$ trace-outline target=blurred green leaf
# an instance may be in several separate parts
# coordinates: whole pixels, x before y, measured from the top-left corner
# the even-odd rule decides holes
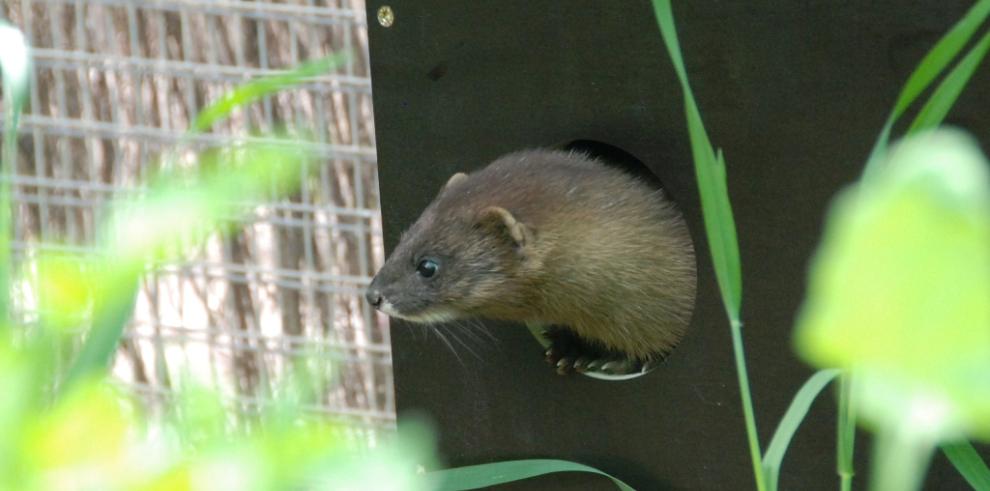
[[[779,474],[783,459],[790,442],[818,394],[834,379],[841,373],[838,369],[820,370],[810,377],[794,397],[788,409],[778,425],[777,429],[764,455],[763,462],[763,467],[766,474],[769,489],[777,489]]]
[[[199,242],[238,213],[241,207],[269,196],[283,194],[298,185],[309,156],[297,140],[277,139],[273,141],[233,146],[202,154],[192,169],[170,169],[153,179],[147,194],[134,202],[114,209],[110,223],[104,226],[101,234],[103,257],[88,264],[88,268],[99,273],[88,287],[92,298],[92,330],[63,383],[62,391],[69,389],[75,381],[89,373],[106,367],[112,358],[118,341],[131,315],[139,278],[148,265],[177,258],[187,246]],[[252,81],[233,90],[200,113],[189,133],[201,132],[229,115],[235,108],[329,71],[347,58],[345,53],[307,63],[292,71]],[[68,278],[42,278],[39,283],[55,287],[53,293],[81,291],[80,285],[67,284]]]
[[[799,316],[796,341],[799,353],[816,366],[849,368],[855,374],[854,398],[860,414],[873,425],[909,427],[923,439],[953,438],[968,434],[990,439],[990,273],[990,184],[986,161],[973,141],[961,133],[942,130],[911,137],[891,150],[887,164],[872,179],[842,193],[833,205],[828,218],[824,239],[813,262],[807,298]]]
[[[174,411],[168,411],[163,422],[151,421],[108,383],[105,368],[111,363],[121,333],[130,317],[140,275],[162,262],[182,260],[190,245],[202,243],[209,235],[229,227],[247,208],[295,190],[309,166],[309,147],[297,138],[269,138],[248,144],[237,144],[200,153],[195,162],[175,161],[135,197],[114,203],[107,220],[99,225],[95,256],[85,257],[39,253],[21,268],[25,285],[38,295],[39,324],[8,329],[9,321],[0,321],[0,436],[0,489],[202,490],[361,489],[425,490],[426,481],[414,472],[417,465],[432,466],[431,438],[421,434],[395,442],[379,441],[374,451],[358,451],[340,439],[349,429],[309,415],[303,407],[310,396],[304,386],[281,389],[271,407],[260,407],[249,416],[233,414],[214,392],[176,390]],[[302,67],[296,72],[257,81],[220,101],[196,122],[206,128],[238,106],[327,70],[341,59],[336,57]],[[63,375],[57,361],[71,335],[88,326],[87,337],[72,366],[54,391],[51,384]],[[4,95],[16,93],[8,88],[4,64]],[[251,425],[235,424],[243,418],[250,418]],[[18,107],[5,101],[5,109]]]
[[[8,489],[4,482],[22,482],[26,471],[20,464],[20,458],[23,453],[20,436],[24,428],[29,425],[30,418],[36,416],[35,409],[41,405],[39,383],[43,375],[39,369],[40,356],[31,356],[15,346],[7,331],[0,331],[0,387],[4,388],[0,392],[0,435],[5,435],[0,440],[0,489]],[[34,355],[45,355],[40,349]]]
[[[6,323],[9,315],[8,309],[11,269],[10,255],[11,219],[10,182],[6,177],[10,172],[14,172],[17,153],[17,137],[20,114],[27,97],[31,67],[31,60],[28,46],[20,31],[4,20],[0,19],[0,71],[4,96],[4,141],[0,163],[0,202],[0,323]],[[8,327],[3,325],[0,329]]]
[[[21,433],[20,449],[24,453],[22,457],[28,468],[33,469],[42,489],[106,489],[109,482],[125,480],[120,474],[128,472],[127,452],[132,438],[131,429],[135,424],[133,408],[128,408],[122,395],[97,380],[92,379],[76,386],[50,410],[33,415],[27,427]]]
[[[990,47],[990,33],[986,33],[980,40],[945,78],[934,91],[930,98],[922,108],[908,130],[908,134],[922,130],[931,129],[940,125],[968,83],[973,74],[982,61]]]
[[[899,95],[894,107],[885,124],[871,152],[864,170],[864,176],[868,178],[879,165],[888,146],[891,131],[895,122],[917,98],[959,53],[990,14],[990,0],[979,0],[939,41],[926,55],[912,73]]]
[[[254,80],[241,85],[228,92],[220,99],[202,110],[198,115],[190,131],[196,133],[208,130],[217,122],[228,117],[232,111],[238,107],[254,102],[264,97],[298,84],[305,82],[310,78],[324,74],[346,62],[349,58],[349,53],[339,53],[305,63],[294,69],[287,72]]]
[[[284,193],[297,185],[310,157],[303,146],[293,139],[275,143],[254,143],[203,156],[190,183],[184,176],[173,174],[157,179],[143,197],[118,207],[111,212],[111,218],[103,228],[100,246],[105,253],[87,267],[96,273],[94,278],[78,278],[92,282],[92,328],[84,345],[63,384],[64,391],[82,376],[107,367],[115,352],[118,340],[131,315],[139,277],[149,265],[179,259],[189,245],[202,242],[208,235],[222,226],[248,203],[257,203],[274,193]],[[62,276],[58,278],[41,278],[41,284],[62,284],[61,290],[76,291],[85,288],[65,283],[69,278]]]
[[[942,451],[973,488],[978,491],[990,491],[990,470],[977,452],[969,442],[961,442],[942,445]]]
[[[596,474],[609,478],[621,491],[635,491],[631,487],[620,480],[604,472],[589,466],[570,461],[551,459],[531,459],[508,461],[462,467],[429,472],[428,477],[437,481],[435,491],[457,491],[484,488],[553,473],[564,472],[582,472]]]
[[[920,491],[936,445],[929,437],[933,436],[929,431],[920,431],[912,426],[925,423],[909,418],[892,419],[876,427],[873,454],[871,458],[870,491]]]
[[[5,96],[15,103],[12,108],[5,105],[7,112],[19,110],[27,98],[30,74],[32,64],[27,43],[21,32],[7,21],[0,19],[0,68]],[[11,126],[16,126],[16,121]]]
[[[854,457],[856,428],[856,414],[854,410],[854,402],[852,396],[852,387],[854,383],[854,379],[851,373],[844,371],[840,376],[838,398],[837,442],[836,448],[837,472],[840,478],[840,491],[851,491],[854,474]]]
[[[60,390],[63,392],[73,388],[77,381],[92,374],[97,371],[109,368],[116,350],[118,341],[131,317],[138,289],[138,271],[121,269],[116,274],[102,278],[106,282],[96,292],[92,317],[92,326],[88,332],[86,341],[77,355],[74,362],[62,382]]]
[[[425,491],[430,483],[414,471],[419,466],[432,466],[432,439],[425,427],[406,421],[402,440],[383,438],[373,450],[361,449],[341,438],[348,429],[323,417],[309,417],[296,402],[275,401],[278,411],[263,405],[252,417],[252,429],[228,424],[232,415],[215,392],[177,385],[163,423],[152,420],[99,373],[84,378],[54,401],[44,401],[38,362],[47,355],[38,343],[28,343],[15,348],[1,341],[7,338],[0,334],[0,428],[0,489],[37,490],[87,489],[114,490],[199,490],[226,489],[269,491],[288,489],[385,489],[399,491]]]

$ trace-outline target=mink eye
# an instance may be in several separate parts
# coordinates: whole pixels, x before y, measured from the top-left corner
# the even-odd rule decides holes
[[[434,276],[437,272],[439,268],[437,262],[431,259],[422,259],[419,263],[416,269],[419,275],[425,278],[429,278]]]

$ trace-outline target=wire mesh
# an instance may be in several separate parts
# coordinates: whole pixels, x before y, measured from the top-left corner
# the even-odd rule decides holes
[[[194,141],[204,146],[223,145],[251,134],[302,128],[315,137],[309,145],[320,156],[318,173],[305,177],[297,193],[279,202],[255,204],[249,217],[237,217],[238,228],[226,238],[214,237],[187,261],[148,273],[143,280],[132,323],[124,338],[114,365],[115,376],[152,405],[164,403],[180,378],[191,378],[222,390],[235,410],[250,411],[271,401],[294,360],[305,353],[333,363],[318,369],[320,404],[311,409],[368,429],[368,438],[395,426],[388,327],[361,299],[361,292],[383,260],[364,4],[362,0],[295,0],[279,2],[228,0],[3,0],[1,14],[22,29],[33,47],[34,67],[29,107],[22,121],[17,168],[11,177],[15,209],[15,251],[23,264],[44,249],[91,253],[97,225],[107,204],[127,196],[156,168],[159,155],[179,140],[199,110],[239,83],[345,49],[352,54],[347,63],[307,84],[252,104]]]

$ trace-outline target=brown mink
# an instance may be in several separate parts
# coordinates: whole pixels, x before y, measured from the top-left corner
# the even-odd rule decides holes
[[[546,357],[562,373],[572,370],[630,373],[665,357],[684,335],[693,308],[696,286],[696,267],[691,240],[682,217],[663,192],[637,178],[579,153],[538,149],[507,154],[477,172],[454,174],[401,240],[369,287],[366,296],[371,304],[388,315],[415,322],[436,323],[476,317],[542,324],[549,327],[546,333],[552,344]]]

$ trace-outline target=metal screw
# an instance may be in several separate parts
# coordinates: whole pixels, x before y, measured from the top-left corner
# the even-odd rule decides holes
[[[386,5],[379,8],[377,12],[377,18],[380,25],[387,28],[392,26],[395,20],[393,11],[391,7]]]

